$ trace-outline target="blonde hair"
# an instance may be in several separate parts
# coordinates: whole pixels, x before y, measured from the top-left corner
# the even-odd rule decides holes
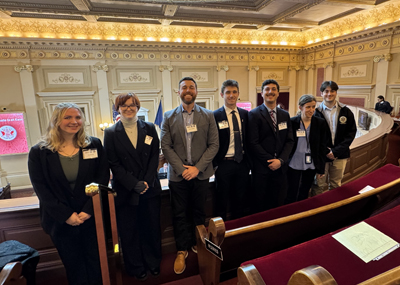
[[[42,138],[39,144],[42,148],[46,148],[54,152],[59,150],[60,146],[64,143],[64,139],[60,131],[60,125],[62,121],[67,110],[72,108],[78,110],[81,116],[82,120],[82,126],[79,131],[75,134],[74,139],[74,143],[76,147],[85,147],[91,143],[90,136],[86,133],[85,128],[85,118],[84,114],[77,104],[67,102],[65,103],[59,103],[55,108],[51,117],[46,133]]]

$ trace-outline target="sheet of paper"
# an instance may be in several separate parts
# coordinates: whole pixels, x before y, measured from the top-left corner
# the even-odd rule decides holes
[[[375,189],[375,188],[369,185],[366,186],[358,192],[361,194],[371,190]]]
[[[395,247],[399,244],[391,238],[363,221],[338,233],[332,236],[334,238],[355,254],[365,262],[367,263],[372,260]]]

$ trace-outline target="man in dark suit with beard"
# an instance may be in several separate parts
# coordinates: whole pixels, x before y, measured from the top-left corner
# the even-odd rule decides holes
[[[217,215],[226,220],[228,203],[230,206],[231,218],[235,219],[243,216],[246,196],[245,195],[249,180],[249,165],[246,140],[248,117],[248,111],[237,107],[236,103],[239,97],[239,85],[237,81],[229,79],[223,82],[220,95],[224,100],[224,106],[214,111],[214,116],[217,124],[219,136],[219,150],[213,161],[213,165],[216,170],[215,174],[216,182],[216,209]]]
[[[291,123],[289,113],[277,107],[277,100],[279,96],[279,84],[274,80],[268,79],[263,82],[261,95],[264,99],[264,103],[249,112],[249,145],[253,158],[253,166],[252,170],[254,194],[256,211],[262,211],[283,205],[286,194],[286,177],[287,163],[294,143]]]

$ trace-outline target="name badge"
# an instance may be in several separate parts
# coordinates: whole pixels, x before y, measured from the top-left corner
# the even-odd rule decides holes
[[[186,126],[187,133],[196,132],[197,132],[197,125],[195,124],[191,124],[193,125]]]
[[[82,151],[83,157],[83,159],[93,159],[98,158],[98,156],[97,149],[85,149]]]
[[[287,129],[287,123],[285,122],[281,122],[283,123],[278,124],[278,129],[281,130]]]
[[[228,121],[224,120],[225,121],[218,122],[219,128],[220,129],[224,129],[229,128],[229,126]]]
[[[312,160],[311,153],[305,153],[305,164],[311,164],[312,162]]]
[[[153,137],[146,135],[145,140],[145,144],[150,145],[151,145],[151,144]]]
[[[305,131],[303,130],[298,130],[296,131],[297,137],[305,137]]]

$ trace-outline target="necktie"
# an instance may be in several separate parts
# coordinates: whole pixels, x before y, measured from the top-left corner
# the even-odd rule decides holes
[[[239,127],[236,115],[235,116],[236,111],[232,111],[231,113],[232,115],[232,119],[234,134],[234,145],[235,151],[234,160],[239,163],[242,161],[243,157],[243,151],[240,133]]]
[[[274,131],[275,133],[276,131],[277,123],[274,115],[275,111],[273,110],[271,110],[270,113],[271,119],[273,123]]]

